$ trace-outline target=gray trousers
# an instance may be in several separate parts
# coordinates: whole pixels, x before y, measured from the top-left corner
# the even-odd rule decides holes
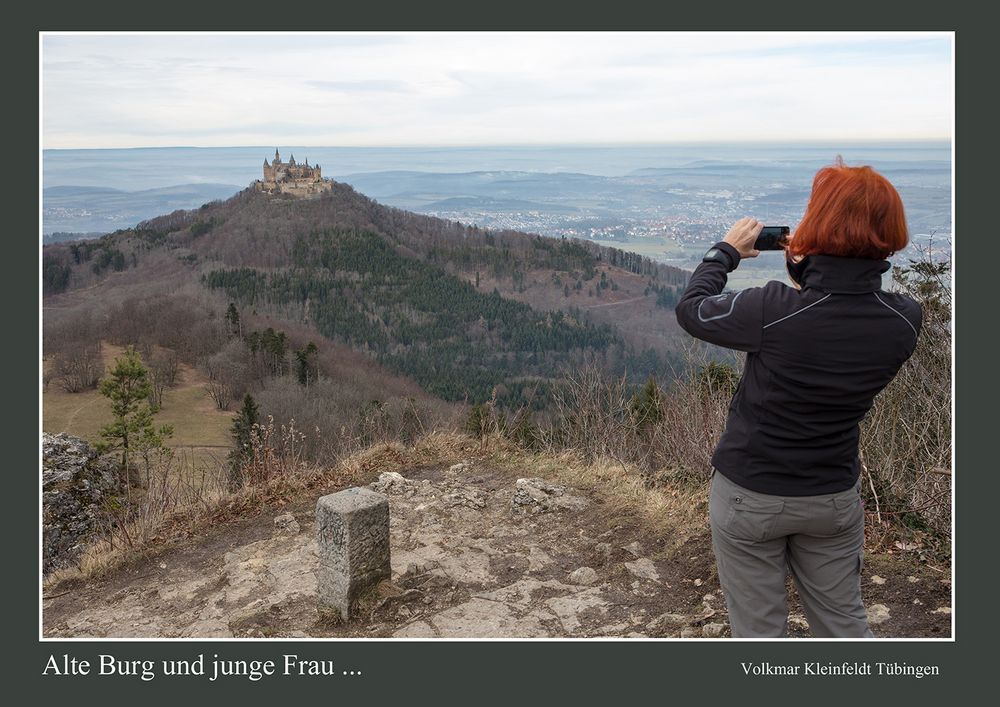
[[[728,609],[733,637],[782,637],[787,635],[787,608],[786,575],[791,571],[813,637],[872,637],[861,595],[861,572],[863,563],[864,519],[859,483],[848,491],[814,496],[781,496],[758,493],[738,485],[717,471],[713,471],[709,504],[712,539],[721,584]]]

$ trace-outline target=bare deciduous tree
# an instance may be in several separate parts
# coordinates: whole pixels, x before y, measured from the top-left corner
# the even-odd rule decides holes
[[[172,387],[176,384],[179,368],[179,357],[175,351],[161,349],[153,352],[148,359],[148,372],[151,384],[150,403],[155,409],[162,408],[163,394],[166,389]]]
[[[95,388],[103,372],[103,363],[101,353],[101,345],[99,341],[80,341],[76,342],[67,342],[53,355],[52,372],[53,378],[64,391],[71,393],[76,393]]]
[[[219,410],[227,410],[232,401],[244,393],[251,379],[251,364],[249,352],[241,340],[231,340],[221,350],[205,359],[204,367],[210,377],[206,388]]]

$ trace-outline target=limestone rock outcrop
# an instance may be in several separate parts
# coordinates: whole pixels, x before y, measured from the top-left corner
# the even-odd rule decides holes
[[[45,432],[42,443],[42,470],[41,474],[43,509],[43,572],[68,566],[76,561],[85,543],[95,529],[105,500],[118,491],[117,465],[112,457],[99,455],[95,449],[82,439],[64,434],[52,435]]]

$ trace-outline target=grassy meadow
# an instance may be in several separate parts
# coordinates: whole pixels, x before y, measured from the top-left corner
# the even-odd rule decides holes
[[[174,433],[167,443],[185,467],[195,471],[224,462],[231,445],[230,427],[234,413],[230,411],[219,411],[204,387],[206,380],[201,372],[182,364],[179,370],[177,385],[164,391],[162,408],[154,417],[156,426],[173,425]],[[42,395],[43,431],[51,433],[65,433],[80,437],[92,443],[101,442],[100,429],[111,422],[110,402],[96,390],[73,393],[64,392],[55,382],[51,382]],[[115,357],[121,354],[124,349],[104,343],[102,350],[105,367],[112,365]]]

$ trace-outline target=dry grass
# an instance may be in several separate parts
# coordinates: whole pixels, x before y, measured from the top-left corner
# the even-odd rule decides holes
[[[602,503],[601,513],[618,518],[632,518],[653,534],[671,538],[674,545],[679,545],[692,534],[701,530],[707,517],[707,483],[667,484],[650,487],[638,466],[607,457],[600,457],[588,462],[579,452],[565,452],[557,454],[503,452],[500,463],[521,476],[537,476],[572,487],[587,490],[600,496]]]
[[[111,422],[111,415],[108,401],[95,390],[73,393],[67,393],[51,385],[43,393],[42,409],[43,415],[43,430],[54,434],[63,432],[80,437],[94,443],[100,441],[100,429]]]

